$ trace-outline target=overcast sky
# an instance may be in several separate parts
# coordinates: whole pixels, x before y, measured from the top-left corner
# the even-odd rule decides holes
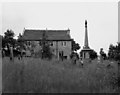
[[[31,2],[23,2],[21,3],[2,3],[2,34],[8,29],[12,29],[15,33],[17,37],[19,33],[23,33],[23,31],[24,27],[28,29],[51,29],[56,30],[58,29],[65,30],[69,28],[70,30],[71,37],[75,39],[76,42],[80,44],[82,50],[84,44],[85,26],[85,20],[89,21],[88,22],[88,34],[89,44],[90,48],[94,49],[95,51],[99,52],[100,48],[102,47],[107,54],[108,48],[111,43],[114,44],[117,42],[118,42],[118,3],[116,2]]]

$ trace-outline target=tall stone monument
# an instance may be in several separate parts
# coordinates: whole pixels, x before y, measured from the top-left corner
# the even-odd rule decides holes
[[[88,41],[88,37],[87,24],[87,20],[85,20],[85,37],[84,44],[83,48],[80,53],[82,58],[82,60],[90,60],[90,51],[92,51],[92,49],[90,49]]]

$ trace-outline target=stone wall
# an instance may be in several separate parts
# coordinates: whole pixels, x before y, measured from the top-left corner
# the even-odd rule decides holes
[[[51,48],[53,52],[58,58],[59,60],[59,52],[63,51],[63,56],[67,56],[67,60],[68,59],[70,58],[71,50],[71,41],[53,41],[53,46],[51,46]]]
[[[67,60],[68,59],[70,58],[71,50],[72,46],[71,48],[71,41],[49,41],[50,47],[53,54],[59,59],[59,52],[63,51],[63,56],[67,56]],[[38,52],[42,49],[39,43],[41,42],[39,41],[30,41],[30,45],[28,45],[26,46],[32,48],[30,49],[34,51],[35,52],[33,53]]]

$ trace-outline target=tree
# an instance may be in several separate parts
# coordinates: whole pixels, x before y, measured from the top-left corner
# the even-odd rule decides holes
[[[105,60],[107,58],[106,54],[103,50],[103,48],[100,48],[100,56]]]
[[[47,36],[45,31],[42,36],[42,59],[47,58],[51,59],[52,57],[52,55],[49,44],[47,40]]]
[[[90,58],[93,60],[97,58],[98,56],[96,51],[92,50],[91,52],[90,50]]]
[[[110,44],[108,54],[109,59],[114,59],[115,53],[115,46],[112,45],[114,44]]]
[[[22,39],[22,34],[21,36],[20,32],[17,40],[16,47],[18,47],[25,50],[25,44],[24,46],[25,43]]]
[[[2,47],[2,41],[3,37],[4,36],[0,35],[0,50]]]
[[[6,36],[3,36],[7,39],[13,39],[13,38],[15,35],[13,31],[8,29],[4,34]]]
[[[116,46],[115,46],[111,44],[110,43],[108,54],[108,58],[114,60],[120,61],[120,42],[118,42]]]
[[[79,58],[79,54],[75,52],[72,52],[70,56],[71,60],[75,55],[78,60]]]
[[[13,31],[12,30],[8,30],[4,33],[4,37],[2,39],[2,46],[3,48],[7,46],[7,48],[9,44],[10,45],[14,47],[16,42],[16,40],[14,38],[15,35]]]
[[[117,42],[116,49],[115,60],[119,60],[120,62],[120,41],[118,44]]]
[[[72,39],[72,51],[76,51],[80,49],[80,48],[79,44],[74,41],[74,39]]]

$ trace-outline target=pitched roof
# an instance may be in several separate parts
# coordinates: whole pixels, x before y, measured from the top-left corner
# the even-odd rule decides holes
[[[41,40],[44,32],[46,33],[47,39],[48,40],[71,40],[70,33],[69,35],[70,30],[69,29],[67,30],[39,30],[25,29],[22,37],[23,40]]]

